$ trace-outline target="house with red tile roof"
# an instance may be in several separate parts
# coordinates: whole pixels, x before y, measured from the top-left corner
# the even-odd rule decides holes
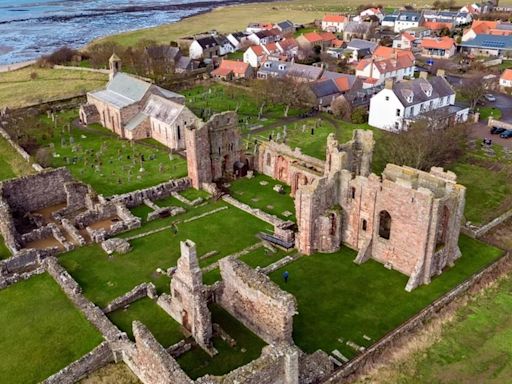
[[[398,38],[394,39],[392,47],[396,49],[400,49],[411,50],[413,47],[416,41],[416,37],[412,35],[408,32],[405,31],[400,34]]]
[[[324,31],[337,33],[342,32],[345,26],[349,22],[349,18],[344,15],[335,14],[337,15],[325,15],[322,20],[321,25],[322,30]]]
[[[213,77],[225,80],[239,79],[244,78],[248,78],[252,76],[253,70],[251,66],[247,63],[239,61],[229,60],[223,59],[219,67],[210,73]]]
[[[446,36],[440,38],[432,37],[426,37],[421,40],[420,44],[422,51],[422,55],[430,57],[439,58],[449,58],[453,56],[456,51],[456,47],[454,39]]]
[[[286,38],[276,43],[276,45],[282,55],[286,56],[289,60],[290,59],[297,56],[299,47],[298,43],[295,38]]]
[[[316,46],[320,46],[322,50],[324,50],[332,46],[333,42],[338,39],[333,33],[329,32],[311,32],[300,35],[296,40],[299,45],[301,49],[310,49]]]
[[[451,30],[454,28],[454,24],[452,22],[444,21],[425,21],[422,26],[432,31],[440,31],[446,28],[446,29]]]
[[[255,46],[251,46],[244,52],[243,57],[243,61],[244,63],[248,63],[251,67],[255,68],[260,67],[261,63],[265,61],[267,55],[262,46],[258,45],[253,45]]]
[[[414,74],[414,70],[415,64],[414,57],[410,51],[405,51],[395,50],[392,55],[378,56],[374,55],[369,59],[364,59],[359,62],[356,67],[356,76],[363,79],[368,87],[377,86],[383,83],[388,79],[402,80],[406,77],[412,77]]]
[[[502,74],[500,77],[499,84],[502,91],[504,91],[508,89],[512,89],[512,69],[506,69]]]

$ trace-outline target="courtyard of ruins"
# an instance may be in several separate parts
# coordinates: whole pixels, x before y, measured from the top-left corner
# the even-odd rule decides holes
[[[410,293],[405,290],[411,279],[386,263],[370,258],[356,264],[359,255],[356,246],[336,248],[330,241],[300,239],[298,250],[286,237],[300,225],[295,199],[302,199],[302,188],[329,173],[332,161],[343,163],[348,152],[350,171],[365,178],[371,170],[379,174],[385,169],[377,142],[372,163],[359,154],[360,144],[367,145],[353,130],[368,126],[335,122],[328,116],[298,118],[299,111],[292,110],[285,120],[282,105],[267,109],[263,118],[254,100],[237,101],[239,95],[218,86],[209,91],[200,87],[185,94],[194,111],[212,131],[228,128],[223,143],[240,124],[242,151],[253,157],[251,171],[235,179],[222,179],[217,188],[193,188],[194,182],[214,177],[203,172],[223,172],[241,164],[205,166],[199,162],[192,171],[185,152],[168,150],[151,138],[129,143],[96,124],[82,127],[76,125],[77,109],[37,117],[43,128],[37,138],[39,146],[51,149],[49,164],[57,170],[45,170],[37,175],[3,182],[1,210],[14,213],[12,224],[8,223],[0,249],[5,287],[0,291],[0,324],[11,329],[5,342],[10,347],[0,354],[0,376],[11,377],[11,383],[40,382],[88,354],[129,366],[145,378],[153,374],[144,361],[148,355],[170,360],[184,383],[207,375],[228,377],[233,380],[257,363],[288,366],[285,360],[300,350],[297,364],[307,366],[317,361],[323,375],[352,360],[429,305],[501,257],[504,251],[461,234],[457,244],[462,256],[442,267],[442,275],[420,276]],[[169,306],[177,295],[171,288],[184,256],[183,245],[193,241],[203,285],[199,300],[210,315],[213,330],[206,347],[184,318],[176,321]],[[251,320],[251,314],[229,306],[238,297],[222,285],[236,285],[237,280],[249,290],[260,286],[266,311],[270,302],[278,310],[276,331],[265,328],[272,320],[265,311]],[[482,208],[474,208],[473,201],[482,198],[469,188],[466,209],[475,219],[482,215]],[[435,169],[433,174],[416,176],[439,184],[437,177],[452,183],[451,175]],[[227,99],[230,109],[239,110],[240,118],[233,122],[231,114],[213,115],[223,110]],[[329,226],[343,208],[327,206]],[[13,198],[14,192],[25,188],[37,197]],[[292,349],[274,349],[274,341],[283,339]],[[386,168],[387,177],[406,177],[394,168]],[[110,360],[108,343],[120,348]],[[39,327],[28,326],[35,318],[44,320]],[[8,260],[14,249],[21,263]],[[282,164],[290,159],[285,170],[269,164]],[[323,220],[323,206],[314,212]],[[475,148],[473,159],[484,156]],[[346,194],[355,198],[354,188]],[[456,171],[467,165],[455,165]]]

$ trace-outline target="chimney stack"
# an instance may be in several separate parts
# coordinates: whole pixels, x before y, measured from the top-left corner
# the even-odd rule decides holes
[[[390,89],[390,90],[392,89],[394,84],[394,80],[392,78],[390,79],[386,79],[385,82],[385,89]]]
[[[440,77],[443,77],[444,79],[445,75],[445,70],[443,69],[438,69],[436,75]]]

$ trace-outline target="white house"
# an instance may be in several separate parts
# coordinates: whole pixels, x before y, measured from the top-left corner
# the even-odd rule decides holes
[[[419,79],[396,82],[390,80],[386,81],[385,88],[375,95],[370,101],[369,124],[374,127],[389,131],[398,132],[407,128],[411,122],[421,116],[428,118],[445,121],[449,124],[466,121],[468,117],[469,108],[455,106],[455,92],[443,76],[436,76],[426,79],[426,73],[422,73]]]
[[[417,40],[416,37],[405,31],[403,31],[398,37],[393,40],[393,44],[392,47],[396,49],[412,50],[410,49],[412,49],[415,42]]]
[[[471,3],[473,4],[468,4],[460,8],[459,12],[466,12],[472,14],[480,14],[481,12],[481,7],[480,5],[476,3]]]
[[[282,36],[281,32],[277,29],[272,29],[268,30],[263,30],[250,34],[247,38],[252,44],[259,45],[263,45],[267,44],[281,40]]]
[[[409,28],[419,27],[423,21],[423,17],[420,12],[412,11],[401,11],[398,15],[394,25],[394,32],[398,33]]]
[[[398,14],[389,14],[391,15],[386,15],[381,22],[381,26],[384,28],[390,29],[394,29]]]
[[[438,38],[433,38],[429,37],[427,38],[423,38],[420,43],[422,51],[422,55],[435,58],[450,58],[455,54],[456,48],[455,42],[452,38],[445,36]]]
[[[381,9],[379,8],[373,7],[363,10],[364,11],[360,12],[359,17],[362,19],[366,17],[369,17],[374,16],[378,18],[379,22],[383,22],[382,21],[384,18],[384,14],[383,14]]]
[[[321,27],[323,31],[338,33],[343,31],[345,26],[349,21],[348,17],[341,15],[325,15],[322,20]]]
[[[239,50],[248,40],[247,41],[247,36],[245,33],[241,32],[235,32],[227,35],[226,37],[229,41],[235,48],[235,50]]]
[[[217,41],[214,36],[205,36],[207,37],[196,38],[191,44],[189,48],[189,55],[192,59],[211,58],[215,56],[220,56],[220,47]]]
[[[383,83],[388,79],[402,80],[405,77],[412,77],[414,74],[415,63],[414,62],[414,57],[411,52],[406,51],[402,52],[397,52],[392,56],[387,58],[379,59],[374,58],[361,60],[356,67],[356,76],[365,79],[375,79],[371,83],[377,86]]]
[[[259,67],[264,60],[266,56],[266,54],[262,46],[256,45],[248,48],[244,53],[243,58],[243,62],[248,64],[252,66],[251,67],[255,68]]]
[[[502,90],[505,90],[507,87],[508,89],[512,88],[512,69],[506,69],[502,74],[500,77],[499,84]]]

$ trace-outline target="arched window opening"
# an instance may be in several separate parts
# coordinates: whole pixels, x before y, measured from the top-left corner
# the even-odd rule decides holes
[[[379,236],[384,239],[390,239],[391,225],[391,218],[390,214],[386,211],[385,210],[380,212],[379,217]]]
[[[362,224],[362,230],[365,231],[367,230],[367,220],[365,219],[363,219]]]
[[[356,192],[356,188],[354,187],[352,187],[351,190],[351,198],[354,199],[355,199]]]

